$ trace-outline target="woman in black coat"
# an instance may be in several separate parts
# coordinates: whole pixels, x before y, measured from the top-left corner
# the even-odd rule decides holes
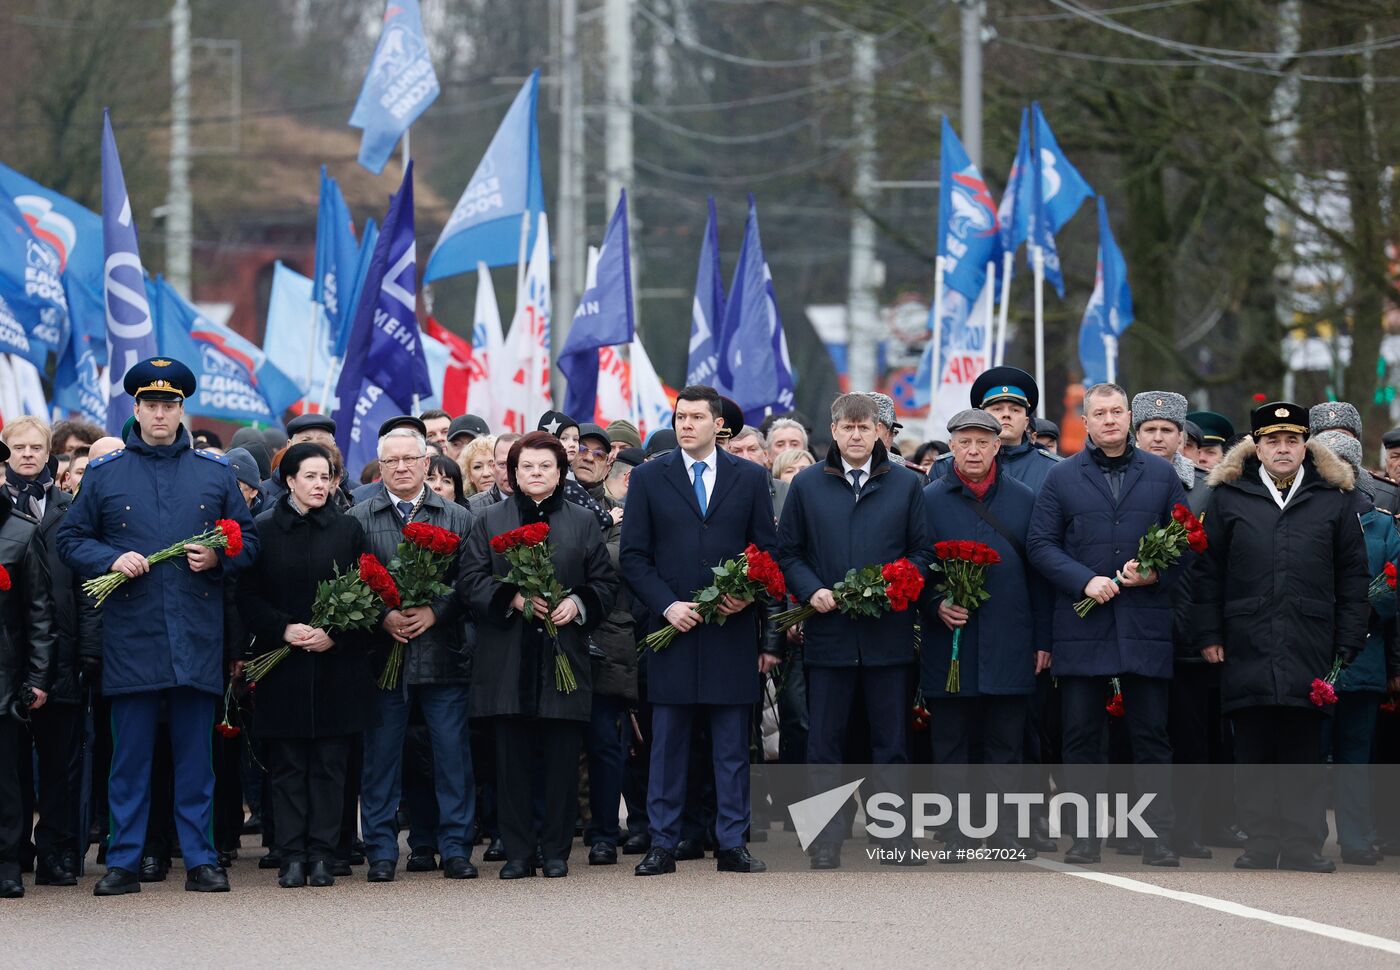
[[[284,888],[333,885],[333,862],[340,835],[346,771],[354,736],[371,725],[373,683],[367,641],[358,631],[329,632],[309,625],[317,584],[353,567],[366,546],[361,524],[328,503],[333,485],[329,452],[317,444],[301,443],[290,447],[280,465],[288,491],[255,520],[262,547],[257,563],[239,579],[238,594],[239,613],[253,638],[252,652],[261,654],[287,644],[292,653],[256,684],[254,726],[265,745],[276,830],[275,850],[283,860],[278,882]]]
[[[537,845],[543,854],[545,877],[565,876],[576,816],[580,743],[591,715],[591,686],[588,633],[609,615],[619,584],[595,518],[586,510],[563,499],[567,455],[558,440],[545,432],[534,432],[513,443],[506,462],[514,496],[477,516],[464,551],[458,591],[479,621],[472,687],[472,716],[492,718],[496,742],[498,815],[508,860],[499,874],[506,879],[535,875],[532,861]],[[524,599],[517,587],[497,580],[512,568],[504,556],[491,551],[490,538],[537,521],[550,524],[549,545],[557,579],[570,594],[552,609],[536,599],[536,619],[528,622],[523,617]],[[554,648],[538,618],[548,610],[579,687],[570,693],[558,692],[555,682]],[[544,781],[538,827],[534,787],[538,777]]]

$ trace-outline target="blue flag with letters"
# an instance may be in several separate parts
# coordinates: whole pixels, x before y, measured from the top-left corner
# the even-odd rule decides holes
[[[96,354],[96,341],[80,328],[74,328],[64,352],[59,361],[54,380],[54,404],[63,411],[76,413],[85,419],[101,425],[106,421],[107,398]]]
[[[380,37],[357,102],[349,120],[350,125],[364,130],[358,161],[376,175],[381,172],[402,135],[439,95],[440,89],[430,57],[418,0],[388,0]]]
[[[9,198],[0,194],[0,298],[5,304],[0,310],[0,348],[22,355],[42,371],[47,367],[49,353],[61,353],[68,342],[70,330],[69,314],[59,257],[50,245],[34,236],[20,211]]]
[[[1031,158],[1029,108],[1022,108],[1017,151],[997,214],[1001,251],[1015,253],[1027,238],[1029,232],[1028,217],[1030,202],[1030,180],[1032,169]]]
[[[566,414],[578,416],[578,420],[590,421],[595,414],[599,365],[599,348],[630,343],[635,333],[630,267],[630,247],[628,230],[626,193],[624,189],[607,229],[593,269],[593,278],[588,279],[572,322],[567,339],[558,359],[558,365],[568,382],[564,408]]]
[[[353,325],[354,315],[358,307],[373,254],[378,242],[379,231],[374,219],[370,218],[366,220],[360,242],[353,274],[348,292],[348,297],[341,300],[343,321],[337,333],[335,344],[331,352],[333,357],[340,359],[344,357]]]
[[[355,473],[376,457],[376,432],[380,422],[372,417],[387,410],[387,416],[411,412],[414,396],[431,396],[432,388],[416,315],[416,266],[412,184],[413,164],[408,164],[400,190],[392,197],[363,285],[336,390],[337,443],[351,472]]]
[[[708,215],[701,248],[693,304],[686,380],[687,384],[713,385],[717,379],[719,335],[716,331],[724,316],[725,296],[722,280],[717,231],[717,221],[715,201],[712,196],[708,198]]]
[[[535,70],[525,82],[498,128],[448,220],[426,264],[425,282],[476,270],[478,261],[492,267],[518,263],[521,257],[520,238],[524,212],[532,213],[525,253],[531,253],[538,223],[537,214],[545,211],[536,118],[539,71]]]
[[[353,305],[346,302],[354,285],[359,259],[359,251],[354,234],[353,222],[337,181],[328,175],[324,164],[321,170],[315,257],[315,274],[313,278],[313,300],[323,307],[329,332],[321,335],[327,346],[332,347],[339,343],[341,327],[349,325],[349,319],[353,314]]]
[[[133,400],[124,390],[124,376],[131,366],[158,353],[152,318],[138,246],[135,224],[108,111],[104,109],[101,162],[105,267],[104,284],[106,305],[109,370],[106,427],[109,434],[116,435],[133,412]]]
[[[944,283],[973,300],[979,296],[986,281],[988,262],[999,260],[1000,240],[997,221],[997,207],[983,178],[968,156],[946,116],[942,120],[942,133],[940,145],[940,191],[938,237],[938,255],[944,258]]]
[[[1044,250],[1045,278],[1051,282],[1060,298],[1064,297],[1064,282],[1054,236],[1074,214],[1085,199],[1094,196],[1092,189],[1061,151],[1037,102],[1033,103],[1031,111],[1032,121],[1032,165],[1034,174],[1030,181],[1030,197],[1027,218],[1027,229],[1029,242]]]
[[[1134,320],[1132,298],[1127,276],[1127,264],[1112,234],[1105,200],[1101,195],[1097,200],[1099,231],[1100,236],[1095,288],[1084,313],[1079,336],[1079,354],[1086,387],[1109,380],[1109,360],[1114,361],[1113,372],[1118,377],[1116,364],[1119,338]]]
[[[771,283],[771,277],[763,253],[755,201],[751,195],[745,234],[726,305],[720,341],[718,376],[721,384],[744,412],[746,423],[756,425],[769,413],[790,410],[794,390],[791,369],[785,359],[785,342]]]

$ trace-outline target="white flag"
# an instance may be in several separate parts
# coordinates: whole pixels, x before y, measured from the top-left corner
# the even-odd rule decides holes
[[[629,348],[633,406],[633,423],[637,425],[644,442],[648,434],[662,428],[671,427],[674,409],[662,383],[653,366],[639,336],[635,336]]]
[[[489,269],[484,262],[477,262],[478,284],[471,344],[471,360],[468,371],[466,398],[466,410],[481,417],[492,428],[497,430],[503,418],[500,402],[504,388],[494,385],[503,370],[504,341],[499,310]]]
[[[551,295],[549,273],[549,237],[546,215],[540,212],[538,230],[507,342],[504,358],[511,368],[501,398],[503,412],[498,433],[510,431],[524,434],[532,429],[543,413],[553,407],[550,385],[551,369]]]

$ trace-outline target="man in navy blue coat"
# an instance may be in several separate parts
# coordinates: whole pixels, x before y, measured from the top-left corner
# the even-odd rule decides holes
[[[109,787],[111,830],[106,873],[93,889],[96,896],[140,891],[138,875],[150,807],[151,764],[157,727],[166,713],[172,742],[175,816],[187,872],[185,888],[190,891],[228,891],[229,885],[211,841],[214,782],[211,747],[216,705],[223,688],[223,580],[255,559],[259,539],[231,468],[222,456],[191,449],[189,434],[181,423],[184,399],[195,391],[195,377],[185,365],[159,356],[132,366],[123,382],[134,399],[135,420],[124,447],[90,463],[81,489],[56,537],[59,554],[84,580],[116,570],[128,578],[103,604],[102,694],[112,702],[113,756]],[[151,566],[147,556],[177,541],[207,532],[222,518],[237,521],[243,533],[243,551],[235,558],[201,545],[186,545],[187,555]]]
[[[1140,539],[1150,528],[1170,523],[1173,505],[1185,503],[1185,490],[1170,463],[1134,447],[1127,436],[1132,417],[1126,392],[1115,383],[1091,386],[1084,398],[1084,417],[1090,444],[1077,455],[1053,467],[1037,499],[1027,542],[1031,562],[1056,589],[1052,622],[1052,667],[1062,693],[1063,759],[1066,765],[1101,765],[1105,758],[1106,704],[1111,676],[1120,678],[1138,792],[1156,794],[1142,815],[1157,837],[1144,840],[1143,863],[1172,867],[1180,864],[1169,840],[1172,818],[1169,775],[1153,766],[1169,766],[1173,760],[1167,729],[1168,694],[1172,672],[1172,585],[1182,571],[1179,564],[1160,574],[1139,571],[1134,557]],[[1064,861],[1086,863],[1099,861],[1100,847],[1091,827],[1089,838],[1076,839]],[[1078,770],[1068,787],[1083,794],[1105,790],[1103,772]],[[1098,604],[1083,619],[1074,612],[1073,604],[1086,596]]]
[[[803,470],[792,482],[779,526],[779,560],[793,596],[819,611],[803,625],[809,720],[807,759],[810,764],[833,765],[842,763],[848,725],[857,694],[863,696],[870,737],[872,764],[908,764],[908,712],[917,653],[914,629],[917,611],[885,612],[879,618],[852,617],[838,611],[832,588],[852,569],[880,566],[906,557],[923,569],[929,548],[920,475],[891,461],[877,434],[878,406],[869,396],[853,393],[839,396],[831,407],[833,443],[824,462]],[[844,822],[833,818],[809,849],[812,869],[838,869]],[[913,847],[907,836],[881,859],[915,861],[918,854],[896,851]]]
[[[652,846],[635,871],[639,876],[673,872],[684,807],[691,732],[696,717],[708,718],[712,740],[716,795],[717,868],[721,871],[758,872],[767,867],[749,854],[743,840],[749,824],[748,738],[752,707],[759,699],[759,676],[777,664],[779,657],[761,653],[760,609],[749,602],[726,598],[719,608],[729,619],[722,625],[701,624],[692,595],[713,583],[712,567],[739,555],[751,543],[771,553],[776,545],[772,504],[765,469],[715,447],[721,401],[714,388],[693,384],[679,393],[674,425],[679,447],[667,455],[644,464],[633,471],[621,536],[620,563],[624,577],[659,626],[662,618],[680,633],[670,645],[648,657],[648,695],[653,707],[653,732],[648,799]]]

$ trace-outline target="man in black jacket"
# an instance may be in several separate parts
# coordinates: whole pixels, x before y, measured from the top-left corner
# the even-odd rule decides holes
[[[1365,540],[1358,516],[1367,505],[1355,491],[1353,470],[1324,447],[1308,442],[1308,411],[1292,403],[1276,402],[1257,407],[1251,416],[1252,438],[1236,446],[1209,476],[1213,490],[1203,519],[1209,542],[1193,577],[1195,640],[1207,662],[1222,665],[1223,709],[1233,722],[1240,822],[1249,836],[1245,851],[1235,862],[1236,868],[1333,872],[1335,864],[1319,854],[1326,828],[1324,779],[1320,770],[1322,718],[1331,711],[1309,698],[1313,680],[1326,677],[1336,661],[1347,664],[1361,652],[1367,636],[1369,572]]]

